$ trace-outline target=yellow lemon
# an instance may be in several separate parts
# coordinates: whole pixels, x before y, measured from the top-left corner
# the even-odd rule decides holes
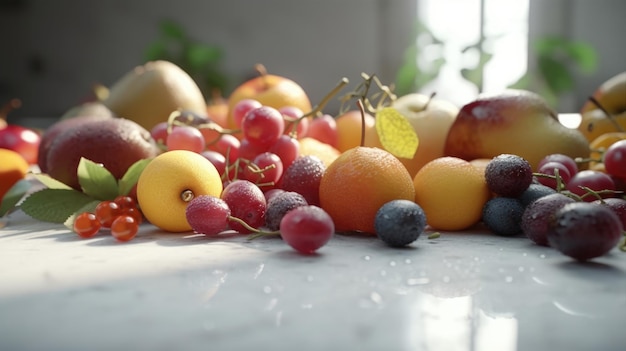
[[[183,232],[192,230],[186,218],[186,206],[195,197],[202,195],[220,196],[223,189],[223,185],[219,173],[212,163],[198,153],[185,150],[173,150],[161,154],[156,157],[148,164],[139,177],[137,185],[137,198],[140,209],[148,221],[163,230],[171,232]]]

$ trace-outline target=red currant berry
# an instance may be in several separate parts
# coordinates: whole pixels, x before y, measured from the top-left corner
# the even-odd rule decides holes
[[[135,237],[137,233],[139,228],[138,224],[132,216],[128,215],[121,215],[116,217],[111,226],[111,233],[117,240],[122,241],[127,241],[131,240]]]
[[[97,219],[100,223],[102,227],[106,228],[110,228],[112,224],[116,217],[120,215],[122,211],[117,203],[113,201],[107,201],[103,201],[98,204],[95,210],[95,215]]]
[[[78,215],[75,219],[73,225],[73,229],[79,236],[84,238],[88,238],[92,237],[98,233],[101,227],[101,225],[94,213],[85,212]]]

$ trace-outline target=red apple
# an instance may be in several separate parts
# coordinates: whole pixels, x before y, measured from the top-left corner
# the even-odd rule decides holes
[[[6,117],[9,111],[20,106],[21,102],[17,99],[13,99],[0,110],[0,148],[9,149],[17,152],[30,164],[37,164],[38,150],[41,139],[40,134],[28,128],[13,124],[7,124]]]

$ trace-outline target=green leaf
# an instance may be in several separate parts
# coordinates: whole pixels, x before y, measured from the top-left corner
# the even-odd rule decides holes
[[[558,60],[551,57],[540,56],[538,60],[538,67],[548,86],[556,95],[567,91],[573,88],[574,84],[573,78],[567,66]]]
[[[130,192],[137,182],[141,173],[148,164],[152,159],[143,159],[139,160],[129,167],[127,171],[119,181],[118,188],[118,195],[126,195]]]
[[[53,178],[46,174],[36,173],[31,175],[33,176],[33,177],[44,185],[48,188],[53,189],[72,189],[71,187]]]
[[[98,164],[83,157],[80,161],[78,166],[77,173],[79,183],[85,194],[100,200],[109,200],[115,198],[118,194],[118,186],[117,181],[113,175],[104,167],[100,164]]]
[[[20,207],[24,213],[35,219],[47,222],[58,223],[63,223],[74,213],[79,209],[94,200],[85,194],[73,189],[42,189],[31,194],[25,198]]]
[[[580,42],[574,42],[569,44],[564,47],[565,51],[568,55],[584,73],[592,73],[597,67],[597,56],[594,48],[586,43]]]
[[[407,158],[412,158],[417,150],[419,140],[412,126],[406,118],[394,108],[390,107],[385,107],[377,112],[375,125],[378,136],[383,147],[389,152],[398,157]]]
[[[529,73],[528,72],[524,74],[516,81],[507,86],[507,88],[512,89],[528,89],[530,85],[531,77]]]
[[[3,216],[11,210],[15,208],[18,203],[24,196],[31,187],[32,185],[29,181],[25,179],[21,179],[12,186],[5,194],[0,201],[0,217]]]
[[[160,41],[158,41],[149,45],[145,51],[144,56],[147,61],[152,61],[162,59],[166,59],[168,56],[167,47],[165,43]]]
[[[68,217],[63,224],[64,224],[64,226],[70,230],[73,230],[73,226],[75,218],[80,214],[85,212],[89,212],[94,213],[97,206],[97,205],[102,202],[98,200],[94,200],[90,202],[81,207]]]
[[[195,70],[199,70],[213,62],[217,62],[221,57],[221,51],[217,48],[212,46],[208,46],[200,44],[190,44],[188,48],[187,47],[186,57],[191,67]]]

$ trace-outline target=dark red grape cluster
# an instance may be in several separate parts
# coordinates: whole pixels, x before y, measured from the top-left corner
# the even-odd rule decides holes
[[[496,234],[510,236],[523,234],[538,245],[549,246],[575,259],[583,261],[604,255],[618,245],[626,227],[626,200],[618,190],[610,174],[593,170],[579,170],[575,160],[563,154],[551,154],[540,161],[536,173],[532,173],[530,165],[518,155],[501,155],[493,159],[485,168],[485,176],[488,186],[495,196],[486,203],[483,210],[483,223]]]

